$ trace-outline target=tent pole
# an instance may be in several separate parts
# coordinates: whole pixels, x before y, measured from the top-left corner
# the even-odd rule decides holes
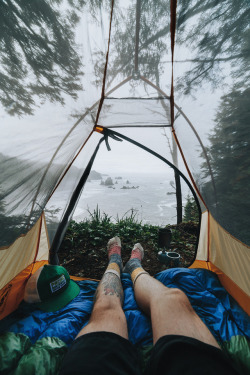
[[[189,181],[183,173],[173,164],[163,157],[157,153],[136,141],[124,135],[112,130],[107,128],[103,128],[102,132],[106,137],[110,135],[114,135],[127,141],[143,149],[161,160],[171,167],[175,172],[179,174],[186,183],[191,191],[197,206],[199,215],[199,229],[200,229],[201,221],[201,210],[199,202],[197,196],[193,187]],[[200,230],[199,231],[197,231],[197,236],[196,247],[194,257],[191,263],[191,264],[195,261],[198,247]]]
[[[74,191],[71,198],[65,213],[59,225],[51,246],[49,253],[49,264],[58,265],[59,263],[58,255],[57,254],[66,231],[71,217],[80,196],[83,188],[86,182],[98,151],[100,146],[104,139],[104,136],[99,142],[86,168],[83,173],[83,174]]]
[[[205,157],[208,167],[212,182],[215,196],[216,207],[217,205],[217,196],[214,177],[206,149],[202,142],[202,141],[194,126],[189,119],[182,110],[175,102],[174,106],[187,122],[190,127],[195,135],[201,147]],[[188,172],[191,179],[195,187],[200,198],[205,206],[206,208],[206,204],[203,199],[198,189],[190,171],[185,160],[184,155],[180,146],[179,142],[176,141],[176,142],[181,153]],[[162,90],[146,78],[144,76],[140,76],[141,79],[149,85],[155,89],[164,96],[165,96],[169,99],[171,98]],[[174,129],[173,127],[173,133],[176,139],[176,135]]]

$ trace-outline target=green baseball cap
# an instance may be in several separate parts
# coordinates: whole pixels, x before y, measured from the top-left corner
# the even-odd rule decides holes
[[[69,275],[67,271],[64,267],[60,266],[50,265],[46,265],[33,274],[30,280],[30,288],[27,284],[26,300],[30,302],[33,300],[38,308],[47,312],[54,312],[64,307],[78,295],[80,291],[79,286],[75,282],[71,280]],[[38,298],[34,299],[34,287]],[[33,297],[29,299],[28,293]],[[39,300],[41,302],[36,302]]]

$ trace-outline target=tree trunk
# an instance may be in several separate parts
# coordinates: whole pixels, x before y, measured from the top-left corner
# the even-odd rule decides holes
[[[177,224],[180,224],[182,221],[182,200],[181,183],[179,174],[175,171],[175,180],[176,194],[177,214]],[[173,162],[176,167],[178,167],[178,163],[177,146],[174,138],[172,133],[172,156]]]
[[[180,224],[182,221],[182,200],[181,183],[179,174],[175,171],[175,178],[176,194],[177,212],[177,224]]]

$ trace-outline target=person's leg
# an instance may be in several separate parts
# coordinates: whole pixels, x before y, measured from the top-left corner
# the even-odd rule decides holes
[[[122,266],[121,253],[121,243],[119,237],[115,237],[108,242],[108,251],[109,263],[104,275],[97,288],[94,300],[95,300],[93,310],[88,324],[78,333],[77,338],[85,334],[93,332],[102,331],[111,332],[119,335],[127,339],[128,337],[128,333],[126,319],[122,309],[123,299],[123,291],[120,279],[120,274]]]
[[[129,272],[134,286],[135,297],[137,302],[141,309],[151,317],[154,346],[152,350],[150,360],[146,369],[146,374],[164,374],[175,375],[179,374],[196,375],[202,374],[211,375],[239,375],[233,364],[222,351],[212,334],[194,311],[187,297],[181,290],[173,288],[167,288],[161,283],[150,276],[141,266],[141,261],[144,252],[140,244],[136,244],[132,251],[131,258],[125,266],[124,272]]]
[[[220,348],[217,342],[209,330],[195,312],[192,307],[186,295],[180,289],[168,288],[145,272],[141,265],[141,261],[143,257],[144,252],[140,244],[136,244],[132,250],[131,257],[123,271],[130,273],[134,288],[135,298],[138,305],[145,313],[151,317],[154,344],[162,337],[166,335],[180,335],[194,338],[218,348]]]
[[[116,237],[108,242],[108,248],[109,264],[95,294],[95,300],[93,310],[89,322],[79,333],[69,349],[62,364],[60,375],[79,375],[83,374],[87,375],[100,374],[107,375],[111,374],[128,375],[126,374],[137,375],[140,373],[140,364],[136,350],[128,340],[128,335],[126,319],[122,309],[123,299],[123,291],[120,279],[120,274],[122,266],[121,253],[121,245],[119,237]]]

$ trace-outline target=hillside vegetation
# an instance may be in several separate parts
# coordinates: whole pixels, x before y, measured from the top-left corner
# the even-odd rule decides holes
[[[135,243],[140,242],[144,248],[145,252],[145,256],[142,264],[146,271],[153,275],[167,268],[166,266],[159,262],[157,255],[160,250],[158,247],[158,233],[159,227],[142,223],[138,221],[133,213],[129,216],[121,219],[117,218],[114,223],[111,217],[105,214],[101,214],[98,208],[92,213],[90,213],[90,217],[79,223],[72,221],[67,231],[59,252],[59,256],[60,262],[68,271],[72,275],[97,279],[101,278],[107,266],[107,257],[106,248],[108,240],[116,235],[120,237],[122,242],[122,256],[124,264],[129,259],[132,247]],[[170,246],[169,251],[176,251],[181,255],[180,262],[180,267],[186,267],[190,265],[194,259],[197,237],[198,224],[194,222],[190,221],[175,225],[166,225],[172,232],[172,240]]]

